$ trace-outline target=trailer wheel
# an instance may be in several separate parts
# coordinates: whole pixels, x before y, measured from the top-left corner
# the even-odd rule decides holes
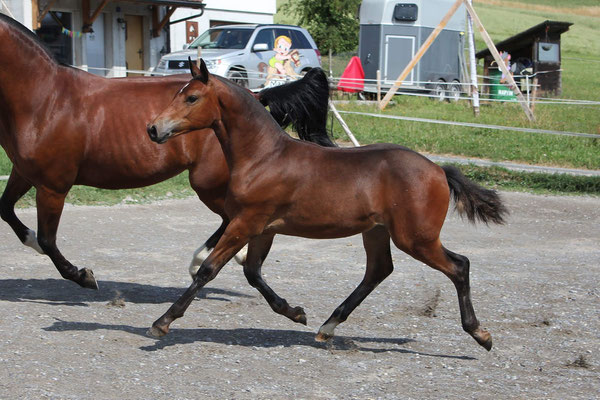
[[[459,81],[455,80],[454,80],[450,86],[448,96],[448,100],[452,102],[457,102],[460,100],[462,89]]]
[[[446,82],[441,79],[437,81],[432,90],[431,93],[434,99],[439,101],[441,102],[445,100],[446,98],[446,87],[445,83]]]

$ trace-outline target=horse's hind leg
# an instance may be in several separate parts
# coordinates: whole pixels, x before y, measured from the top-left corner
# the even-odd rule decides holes
[[[467,257],[452,252],[444,248],[438,238],[434,241],[413,246],[411,251],[406,251],[413,257],[442,272],[451,279],[454,284],[457,291],[462,325],[463,329],[468,333],[482,346],[489,351],[492,347],[492,336],[486,331],[481,328],[475,314],[471,299],[469,273],[470,263]]]
[[[21,222],[15,214],[14,207],[17,201],[28,192],[32,185],[18,174],[13,167],[5,189],[0,200],[0,217],[9,224],[22,243],[31,247],[43,255],[43,251],[39,245],[34,231],[30,229]]]
[[[208,240],[197,249],[195,251],[189,267],[189,272],[193,280],[203,262],[214,248],[223,234],[228,223],[226,219],[223,219],[221,226],[210,236]],[[238,264],[243,265],[246,259],[248,246],[246,246],[234,256],[234,258]]]
[[[393,266],[390,249],[390,237],[385,227],[381,226],[377,226],[367,232],[363,233],[363,243],[366,251],[367,259],[367,265],[365,274],[363,279],[359,285],[343,303],[339,306],[336,309],[326,322],[320,328],[316,340],[323,341],[330,339],[334,334],[334,330],[337,325],[345,321],[353,310],[393,271]]]
[[[205,243],[195,250],[192,260],[189,267],[189,272],[193,280],[203,262],[214,248],[219,240],[223,234],[227,225],[225,218],[222,223],[218,229],[213,233]]]
[[[56,245],[56,235],[64,204],[66,194],[61,194],[42,188],[36,188],[37,192],[36,197],[38,220],[38,241],[45,254],[49,256],[63,278],[73,281],[86,288],[99,289],[92,271],[86,268],[78,269],[62,256]]]
[[[271,247],[274,235],[262,235],[252,239],[248,246],[248,252],[246,260],[244,264],[244,273],[249,283],[260,292],[273,310],[277,313],[287,317],[293,321],[307,325],[306,315],[302,307],[290,307],[286,300],[278,296],[267,284],[264,280],[261,274],[261,267]]]

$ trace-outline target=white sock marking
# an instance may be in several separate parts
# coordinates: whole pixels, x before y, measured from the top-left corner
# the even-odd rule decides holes
[[[35,231],[32,230],[28,230],[28,231],[24,244],[25,245],[32,248],[41,254],[45,254],[38,242],[37,239]]]
[[[245,245],[234,257],[237,263],[243,266],[246,260],[248,249],[248,245]]]

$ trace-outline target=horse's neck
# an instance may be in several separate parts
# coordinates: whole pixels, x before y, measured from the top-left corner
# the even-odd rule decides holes
[[[42,84],[53,80],[60,66],[52,58],[34,39],[10,24],[0,21],[0,61],[1,65],[0,72],[0,92],[5,98],[8,103],[16,107],[25,105],[29,98],[39,97],[39,88]]]
[[[48,72],[54,69],[58,66],[56,62],[44,47],[32,37],[24,32],[21,32],[19,28],[0,20],[0,60],[2,60],[2,67],[1,71],[12,72],[19,72],[21,76],[31,73],[31,75],[36,75],[43,79],[43,74]]]
[[[213,127],[225,154],[230,170],[259,163],[266,156],[271,157],[281,151],[289,137],[281,132],[281,129],[270,116],[264,107],[254,99],[245,99],[231,94],[227,99],[220,98],[221,118]]]

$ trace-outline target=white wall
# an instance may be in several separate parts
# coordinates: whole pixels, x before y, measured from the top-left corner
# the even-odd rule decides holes
[[[273,23],[273,16],[276,12],[276,0],[256,0],[252,1],[244,0],[203,0],[206,5],[205,11],[203,16],[190,20],[198,22],[200,34],[209,28],[211,20],[226,21],[241,23],[254,23],[269,24]],[[185,21],[172,25],[170,30],[171,34],[170,41],[171,51],[181,50],[186,42]],[[194,15],[199,14],[201,10],[178,8],[170,20],[174,21]]]
[[[12,17],[23,24],[25,26],[30,29],[32,28],[32,7],[31,0],[3,0],[4,4],[0,3],[0,9],[4,13]],[[9,12],[5,11],[5,6],[7,6]]]

